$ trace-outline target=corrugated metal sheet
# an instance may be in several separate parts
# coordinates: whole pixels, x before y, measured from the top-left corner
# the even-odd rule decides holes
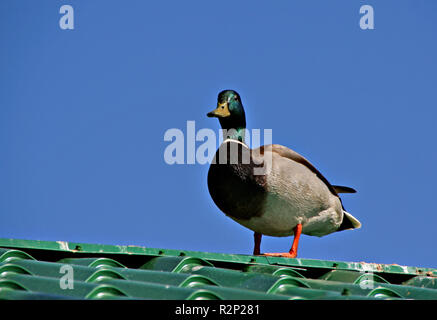
[[[269,257],[244,255],[221,254],[148,248],[132,246],[116,246],[58,242],[0,239],[0,299],[182,299],[186,300],[203,299],[241,299],[245,300],[288,299],[437,299],[437,269],[377,264]]]

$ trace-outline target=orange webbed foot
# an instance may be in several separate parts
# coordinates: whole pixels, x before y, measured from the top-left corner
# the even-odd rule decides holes
[[[291,258],[295,258],[297,257],[297,253],[295,252],[286,252],[282,253],[263,253],[262,255],[266,256],[279,257]]]

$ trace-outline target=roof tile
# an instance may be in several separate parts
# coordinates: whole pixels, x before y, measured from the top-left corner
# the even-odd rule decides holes
[[[313,299],[437,299],[437,269],[390,265],[329,261],[309,259],[297,259],[173,250],[149,248],[83,244],[73,244],[61,241],[55,242],[0,239],[0,299],[203,299],[248,299],[252,300]],[[64,273],[60,270],[67,265],[72,268],[72,288],[66,288],[60,284]]]

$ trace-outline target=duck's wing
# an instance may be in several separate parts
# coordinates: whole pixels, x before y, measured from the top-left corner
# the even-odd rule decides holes
[[[342,206],[344,217],[342,223],[337,231],[359,228],[361,227],[361,223],[357,219],[347,212],[345,210],[343,206],[342,201],[338,193],[354,193],[357,191],[354,189],[349,187],[339,186],[335,186],[331,185],[327,179],[305,158],[296,152],[284,146],[275,144],[267,145],[254,149],[259,153],[257,154],[263,155],[267,151],[276,153],[281,156],[289,159],[301,164],[305,166],[316,175],[319,179],[323,181],[331,192],[334,195],[338,197]]]
[[[338,197],[338,193],[355,193],[356,191],[352,188],[340,186],[335,186],[331,185],[327,179],[305,158],[301,155],[294,151],[284,146],[276,144],[272,144],[259,147],[257,151],[262,155],[267,151],[273,152],[283,157],[287,158],[303,165],[307,167],[311,171],[316,174],[319,179],[323,181],[331,192],[333,194]]]

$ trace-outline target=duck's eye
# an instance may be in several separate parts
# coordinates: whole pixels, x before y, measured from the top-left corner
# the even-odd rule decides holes
[[[238,96],[234,96],[234,100],[238,100]]]

